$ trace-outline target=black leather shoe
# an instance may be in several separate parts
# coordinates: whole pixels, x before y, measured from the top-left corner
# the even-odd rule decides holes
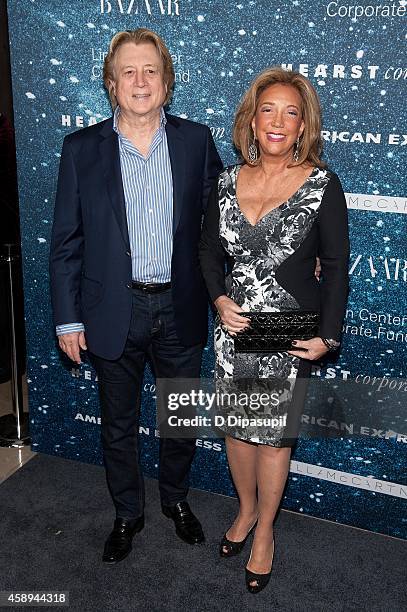
[[[132,549],[132,540],[134,535],[142,530],[144,526],[144,515],[143,515],[137,519],[131,519],[117,518],[114,523],[114,527],[105,544],[103,556],[103,562],[109,564],[114,564],[119,562],[126,558]]]
[[[199,521],[192,512],[187,501],[182,501],[173,506],[168,506],[162,505],[162,511],[165,516],[173,520],[176,528],[176,533],[181,539],[189,544],[199,544],[205,542],[205,537],[201,525]]]

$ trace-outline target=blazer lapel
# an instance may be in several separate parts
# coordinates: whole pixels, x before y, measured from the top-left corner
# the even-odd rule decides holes
[[[184,189],[184,183],[186,159],[185,154],[184,138],[180,129],[180,124],[174,116],[166,115],[167,119],[166,128],[167,139],[172,172],[173,188],[173,235],[175,235],[180,219],[182,210]]]
[[[123,185],[120,164],[119,144],[117,135],[113,130],[113,121],[111,119],[104,124],[100,134],[102,138],[99,148],[104,176],[106,181],[109,196],[123,239],[128,250],[130,250],[127,222],[125,203]]]

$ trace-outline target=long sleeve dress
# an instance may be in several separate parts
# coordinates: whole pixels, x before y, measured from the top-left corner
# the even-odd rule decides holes
[[[213,187],[204,221],[200,245],[200,264],[211,300],[215,301],[220,295],[227,295],[246,311],[272,312],[298,310],[320,311],[319,337],[339,340],[347,300],[349,247],[347,209],[343,191],[337,175],[326,169],[315,167],[301,187],[287,200],[271,210],[252,225],[240,209],[236,195],[237,176],[242,165],[233,165],[224,170]],[[253,421],[249,425],[224,427],[225,433],[244,440],[276,446],[293,446],[306,388],[300,381],[310,377],[311,362],[282,352],[250,354],[234,352],[234,338],[221,325],[217,316],[215,328],[216,380],[225,383],[224,390],[237,390],[236,381],[250,379],[269,384],[268,390],[277,389],[281,399],[277,407],[257,408],[235,405],[231,413],[245,417],[276,417],[287,416],[286,420],[280,418],[279,424],[260,426]],[[321,281],[317,280],[314,273],[317,255],[321,262]],[[226,262],[230,273],[224,272]]]

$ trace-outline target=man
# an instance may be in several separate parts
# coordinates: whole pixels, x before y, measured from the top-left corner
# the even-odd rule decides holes
[[[156,378],[198,378],[200,373],[201,356],[207,333],[207,297],[198,262],[198,247],[202,215],[211,186],[222,165],[208,127],[166,114],[163,109],[170,97],[175,78],[171,57],[161,38],[152,31],[143,28],[134,31],[117,33],[112,39],[104,67],[104,83],[109,92],[114,114],[111,119],[66,136],[62,151],[51,246],[50,270],[54,316],[60,347],[73,360],[80,364],[80,350],[87,350],[98,375],[102,418],[102,442],[108,484],[116,510],[114,528],[105,545],[103,561],[116,564],[129,554],[133,537],[144,525],[144,484],[139,462],[138,427],[142,378],[146,359],[151,359]],[[193,439],[160,439],[159,487],[163,513],[174,520],[178,536],[191,545],[205,541],[201,526],[186,502],[189,470],[196,447]]]

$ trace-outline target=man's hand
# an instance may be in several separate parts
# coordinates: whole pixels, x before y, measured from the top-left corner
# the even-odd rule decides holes
[[[308,340],[294,340],[293,344],[295,343],[292,350],[287,352],[292,355],[300,358],[314,361],[319,359],[328,352],[327,348],[320,337],[316,337]],[[296,348],[301,349],[301,348],[306,350],[296,350]]]
[[[68,333],[58,336],[59,344],[60,347],[69,358],[73,361],[79,364],[81,363],[80,353],[80,349],[87,350],[85,335],[83,331],[77,332]]]
[[[241,307],[237,305],[234,301],[225,295],[222,295],[215,300],[214,304],[218,311],[223,326],[228,333],[232,335],[236,335],[236,332],[242,331],[248,327],[251,320],[238,313],[244,314]]]

